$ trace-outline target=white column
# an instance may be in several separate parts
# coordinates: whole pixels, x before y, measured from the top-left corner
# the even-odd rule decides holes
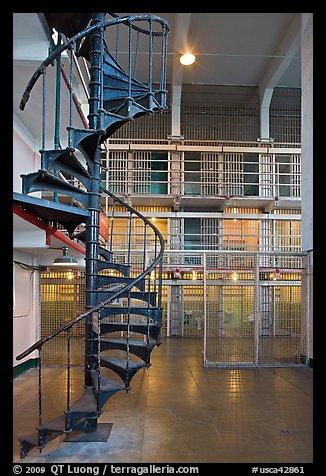
[[[308,288],[309,294],[307,297],[309,305],[307,309],[308,314],[307,323],[308,343],[309,341],[308,356],[309,360],[313,358],[313,310],[312,305],[313,301],[312,297],[313,265],[313,17],[312,13],[301,13],[302,22],[301,27],[301,49],[302,53],[301,66],[302,96],[301,132],[302,154],[302,181],[301,185],[302,207],[302,249],[309,252],[310,268],[310,275],[306,277],[310,280]]]
[[[302,13],[302,64],[301,68],[302,84],[302,120],[301,131],[302,153],[302,247],[304,251],[309,251],[313,249],[313,19],[311,13]]]
[[[181,133],[180,118],[181,102],[181,98],[182,86],[180,85],[175,85],[173,86],[172,87],[172,103],[171,107],[172,111],[172,116],[171,133],[172,137],[180,137]]]

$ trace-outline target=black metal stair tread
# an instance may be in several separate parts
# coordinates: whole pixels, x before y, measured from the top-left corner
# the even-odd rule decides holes
[[[13,192],[13,202],[47,223],[48,221],[61,223],[66,229],[72,233],[73,231],[79,224],[84,222],[89,215],[89,211],[83,208],[64,204],[59,202],[55,202],[32,196]]]
[[[63,433],[65,430],[65,415],[63,414],[56,417],[52,420],[41,426],[43,427],[40,428],[50,431]],[[21,441],[26,441],[31,444],[35,446],[39,445],[38,444],[38,433],[34,433],[29,435],[19,437],[18,440]]]
[[[148,366],[142,362],[130,361],[119,359],[113,357],[109,357],[101,356],[100,359],[101,362],[111,364],[115,366],[125,370],[129,369],[133,370],[135,369],[139,369],[143,367],[144,367]]]
[[[37,446],[38,444],[38,433],[34,433],[29,435],[18,437],[18,441],[23,442],[21,441],[25,441],[34,446]]]
[[[145,322],[130,322],[129,324],[126,322],[102,322],[101,325],[102,327],[105,323],[106,324],[113,327],[125,327],[127,330],[128,324],[130,328],[130,329],[140,327],[138,328],[147,327],[147,323]],[[150,323],[148,326],[149,328],[154,327],[161,327],[161,324],[159,323]]]
[[[73,412],[90,412],[92,413],[97,411],[97,406],[96,399],[93,392],[92,388],[85,388],[84,391],[79,399],[70,407],[70,411]]]
[[[71,190],[83,194],[87,194],[87,192],[65,181],[54,175],[49,173],[47,170],[43,169],[39,169],[39,170],[30,174],[22,174],[22,176],[26,175],[30,175],[41,176],[43,180],[45,183],[54,184],[65,189]],[[58,190],[61,191],[61,189]]]
[[[116,392],[120,390],[124,389],[124,387],[113,380],[101,374],[100,377],[100,391],[106,392],[108,391],[112,391]],[[98,389],[98,372],[95,370],[91,370],[91,374],[94,385],[96,389],[97,391]]]
[[[147,348],[152,348],[156,345],[158,345],[154,342],[149,342],[143,341],[137,340],[139,341],[129,340],[129,345],[131,346],[135,346]],[[100,339],[100,342],[113,343],[124,345],[127,345],[127,340],[106,339],[105,339]]]
[[[107,269],[114,269],[122,272],[124,275],[129,274],[131,266],[132,265],[126,264],[122,264],[98,258],[97,260],[98,266],[98,271],[101,271]]]
[[[106,291],[105,287],[114,284],[129,284],[133,283],[136,279],[135,277],[123,276],[112,275],[98,274],[96,279],[96,283],[97,289],[101,290]],[[145,292],[145,280],[143,279],[134,284],[134,288],[135,287],[141,291]]]
[[[84,167],[74,153],[75,148],[68,147],[65,149],[48,149],[40,151],[41,155],[45,155],[45,156],[53,154],[54,157],[57,156],[57,158],[53,158],[51,162],[52,162],[52,167],[50,162],[48,168],[52,169],[55,162],[59,164],[61,163],[63,167],[66,165],[73,171],[73,170],[77,173],[81,174],[89,179],[91,176],[87,169]],[[57,166],[56,169],[60,169],[60,166]],[[65,168],[62,169],[65,170]]]
[[[151,311],[158,311],[159,309],[160,308],[154,306],[150,307],[140,306],[128,306],[130,307],[124,306],[120,306],[122,305],[115,303],[110,304],[110,309],[113,309],[120,312],[120,308],[122,313],[127,313],[134,314],[141,313],[141,315],[147,314],[147,310],[149,315],[151,314]]]
[[[51,219],[56,211],[56,215],[62,215],[63,213],[67,215],[71,214],[74,215],[79,215],[83,220],[89,215],[89,211],[83,208],[75,206],[67,205],[60,202],[56,202],[50,201],[45,199],[23,194],[17,192],[13,192],[13,201],[26,209],[36,213],[39,218],[43,219],[47,219],[48,213]]]
[[[52,420],[43,425],[43,428],[45,428],[49,430],[58,431],[64,431],[65,427],[65,416],[64,414],[58,416]]]
[[[108,307],[103,307],[100,313],[100,318],[103,319],[101,324],[108,324],[110,323],[104,320],[107,317],[115,315],[124,314],[122,315],[131,314],[138,315],[153,319],[157,322],[161,322],[162,316],[162,309],[154,306],[148,307],[140,306],[142,307],[132,306],[124,306],[120,304],[112,302]],[[132,324],[132,322],[129,323]]]

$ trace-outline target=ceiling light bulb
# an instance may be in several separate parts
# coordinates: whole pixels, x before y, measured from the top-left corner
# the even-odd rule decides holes
[[[194,63],[196,58],[195,55],[194,55],[190,53],[185,53],[187,54],[183,54],[180,58],[180,63],[184,65],[190,65]]]

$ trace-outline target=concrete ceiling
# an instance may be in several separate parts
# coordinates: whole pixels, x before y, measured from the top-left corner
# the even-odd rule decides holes
[[[299,88],[301,83],[300,37],[301,13],[152,13],[168,21],[170,28],[168,49],[167,80],[170,90],[175,85],[189,84],[242,85],[258,86],[263,96],[265,89],[270,90],[276,86]],[[23,112],[19,110],[19,103],[24,90],[34,71],[48,54],[48,39],[37,13],[14,13],[13,18],[13,104],[14,118],[18,118],[35,138],[40,138],[41,131],[42,81],[39,79]],[[47,107],[54,110],[55,67],[48,67],[47,72],[47,91],[52,91],[47,97]],[[147,78],[146,68],[141,66],[145,61],[148,46],[139,41],[137,65],[137,79],[142,80],[143,73]],[[127,61],[127,41],[121,34],[117,51],[119,61],[123,66]],[[181,66],[179,62],[180,54],[188,50],[196,54],[196,62],[190,67]],[[62,84],[63,97],[61,115],[68,114],[69,96],[65,85]],[[116,32],[111,34],[109,46],[114,54],[116,47]],[[49,114],[47,131],[53,131],[54,114]],[[73,126],[82,127],[81,121],[74,110]],[[73,85],[78,93],[82,90],[77,83]],[[69,68],[67,58],[63,58],[67,72]],[[66,138],[66,129],[62,128],[61,137]],[[118,15],[136,15],[136,13],[118,13]],[[156,57],[160,56],[160,50],[156,50]],[[86,102],[85,97],[80,97],[81,102]]]
[[[289,61],[277,85],[284,87],[300,87],[300,13],[152,13],[167,21],[170,26],[167,77],[169,83],[173,83],[173,78],[177,78],[177,72],[181,73],[182,77],[181,82],[191,84],[240,85],[259,86],[264,77],[266,71],[273,61],[281,63],[287,55]],[[196,55],[196,62],[190,67],[181,66],[179,62],[179,55],[188,51]],[[119,13],[119,15],[128,15],[131,13]]]

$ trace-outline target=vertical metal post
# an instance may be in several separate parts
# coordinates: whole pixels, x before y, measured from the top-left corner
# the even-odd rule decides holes
[[[171,300],[171,285],[168,285],[167,290],[167,322],[166,337],[170,337],[170,330],[171,312],[171,308],[170,304]]]
[[[143,238],[144,242],[143,257],[143,271],[144,271],[146,267],[147,256],[146,252],[147,254],[147,225],[144,221],[144,233]]]
[[[112,251],[113,247],[113,235],[114,219],[115,205],[115,201],[114,199],[112,206],[112,210],[110,228],[110,245],[109,250]]]
[[[161,308],[162,306],[162,282],[163,264],[163,259],[161,259],[159,263],[159,275],[158,292],[158,308]],[[155,272],[156,274],[156,270],[155,268]]]
[[[45,138],[46,118],[46,68],[44,68],[42,72],[42,148],[44,151],[45,147]],[[43,165],[42,163],[42,167],[43,169]]]
[[[70,360],[71,354],[71,329],[70,327],[67,331],[67,408],[65,412],[66,417],[65,420],[65,432],[68,432],[67,433],[71,431],[71,424],[70,397],[70,376],[71,364]]]
[[[131,88],[132,70],[132,22],[130,18],[129,21],[129,56],[128,73],[129,77],[128,88],[128,96],[131,97]]]
[[[205,366],[206,362],[206,358],[207,338],[207,299],[206,295],[207,291],[206,274],[206,253],[204,253],[203,256],[203,297],[204,317],[204,332],[203,353],[203,365]]]
[[[149,92],[152,93],[152,79],[153,59],[153,39],[152,24],[152,20],[150,17],[149,22],[149,32],[150,30],[149,39],[149,85],[148,83]]]
[[[39,349],[39,360],[38,379],[38,400],[39,420],[39,426],[41,429],[42,425],[42,370],[41,353],[41,349]]]
[[[60,146],[60,107],[61,85],[61,54],[59,54],[56,59],[56,84],[55,103],[55,107],[54,142],[54,148],[59,150]],[[58,39],[56,47],[59,47],[61,43],[61,33],[58,33]],[[54,192],[53,199],[54,202],[58,202],[58,192]],[[58,172],[54,170],[54,175],[57,176]]]
[[[306,346],[305,350],[306,358],[310,358],[310,321],[311,317],[310,315],[311,281],[311,265],[310,261],[312,256],[308,254],[308,255],[302,258],[305,264],[305,292],[306,299],[305,300],[306,305],[305,314],[305,322]]]
[[[71,329],[70,327],[67,331],[67,409],[69,412],[70,408],[70,376],[71,364],[70,360],[71,354],[71,339],[70,341],[71,333]]]
[[[132,227],[132,212],[131,210],[129,216],[128,233],[128,240],[127,257],[127,263],[128,265],[131,264],[131,245]]]
[[[258,253],[253,254],[254,262],[254,292],[254,315],[255,319],[254,324],[254,365],[258,367],[259,361],[259,340],[260,320],[260,316],[259,309],[260,311],[259,300],[259,260]]]
[[[86,308],[90,308],[97,304],[97,296],[96,292],[97,278],[98,239],[99,233],[100,193],[100,168],[101,162],[100,149],[98,146],[92,159],[93,164],[89,190],[88,209],[90,213],[86,225]],[[99,118],[99,111],[101,104],[101,82],[102,76],[101,71],[103,44],[103,29],[97,29],[90,37],[90,81],[89,86],[90,90],[89,107],[89,129],[97,129]],[[85,386],[92,386],[93,383],[90,371],[98,365],[93,356],[97,351],[97,336],[93,329],[93,316],[92,314],[86,318],[85,327]],[[92,13],[91,26],[102,22],[105,18],[105,13]]]

